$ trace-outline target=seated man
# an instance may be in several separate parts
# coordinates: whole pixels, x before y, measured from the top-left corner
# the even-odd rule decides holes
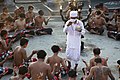
[[[85,80],[91,80],[92,77],[94,80],[108,80],[108,78],[109,76],[111,80],[115,80],[114,76],[112,74],[110,69],[108,68],[110,67],[104,66],[102,64],[102,59],[101,58],[97,58],[96,57],[95,62],[96,65],[91,68],[90,71],[89,75],[87,76]]]
[[[3,22],[7,19],[5,18],[11,17],[11,16],[8,11],[8,8],[7,7],[3,7],[2,12],[0,15],[0,21]]]
[[[118,29],[115,31],[108,31],[107,35],[109,35],[107,36],[116,40],[120,40],[120,14],[119,16],[118,14],[117,19],[115,27]]]
[[[15,20],[15,23],[14,24],[16,33],[15,34],[13,37],[15,37],[15,42],[19,40],[23,37],[32,37],[30,36],[34,35],[34,30],[33,32],[32,30],[33,34],[29,33],[30,31],[29,30],[25,30],[26,26],[25,14],[23,13],[22,12],[19,16],[19,19]]]
[[[6,57],[3,58],[2,56],[7,54],[10,49],[11,49],[12,41],[13,40],[9,41],[7,38],[8,36],[8,32],[6,30],[2,30],[0,36],[1,34],[0,41],[1,43],[0,56],[1,59],[4,59]]]
[[[38,13],[40,15],[36,16],[35,21],[35,25],[38,30],[36,32],[37,35],[46,34],[52,34],[52,31],[54,31],[50,28],[45,28],[44,29],[43,24],[44,21],[45,25],[47,25],[50,18],[49,16],[46,22],[44,15],[43,17],[44,13],[43,10],[39,10]]]
[[[4,28],[3,29],[7,30],[9,32],[13,32],[14,30],[14,22],[13,18],[9,17],[7,18],[6,19],[4,23]]]
[[[21,38],[20,42],[20,46],[17,46],[13,52],[14,60],[14,66],[18,67],[23,64],[25,63],[23,62],[25,62],[31,59],[31,58],[36,52],[37,51],[32,51],[32,53],[28,58],[27,55],[25,48],[27,47],[28,43],[28,39],[22,38]]]
[[[24,66],[21,66],[19,69],[18,75],[17,76],[13,76],[8,80],[24,80],[25,76],[26,78],[26,73],[28,72],[28,68]]]
[[[92,19],[90,22],[89,27],[86,29],[91,32],[89,33],[92,33],[102,35],[104,31],[104,30],[103,26],[106,25],[106,21],[105,20],[101,15],[101,11],[97,10],[99,11],[96,11],[96,16],[93,18]]]
[[[18,19],[20,14],[22,13],[25,14],[25,10],[23,5],[21,5],[21,6],[16,9],[15,8],[14,15],[14,20],[17,20]]]
[[[25,29],[25,23],[26,25],[25,19],[25,15],[26,14],[22,13],[19,15],[19,19],[15,20],[14,27],[15,25],[16,31],[20,31]]]
[[[59,51],[61,51],[60,47],[57,45],[53,45],[51,48],[51,49],[54,54],[52,55],[54,56],[48,57],[47,61],[48,65],[49,63],[52,69],[53,74],[59,73],[60,75],[61,71],[60,72],[61,69],[61,64],[65,70],[67,70],[67,66],[65,64],[64,60],[60,57],[58,55]],[[56,65],[56,66],[55,67],[55,65]]]
[[[33,29],[34,27],[34,23],[35,13],[33,12],[34,6],[30,5],[29,7],[28,5],[28,12],[26,14],[26,29]]]
[[[53,78],[51,73],[51,69],[50,65],[46,64],[44,61],[47,54],[44,50],[40,50],[37,52],[37,56],[38,60],[37,61],[30,64],[29,67],[29,72],[32,78],[32,80],[47,80],[48,77],[48,80],[52,80]]]
[[[89,67],[85,61],[83,61],[86,65],[87,69],[90,70],[91,68],[91,67],[95,66],[95,61],[93,61],[97,58],[100,58],[103,60],[102,61],[102,65],[107,66],[107,60],[109,59],[102,58],[101,58],[101,55],[100,57],[100,53],[101,53],[99,48],[95,48],[93,49],[94,57],[91,59],[90,60]]]
[[[30,5],[28,7],[28,11],[25,15],[27,16],[25,17],[30,19],[30,22],[35,22],[33,20],[35,17],[35,13],[33,12],[34,8],[34,6]]]

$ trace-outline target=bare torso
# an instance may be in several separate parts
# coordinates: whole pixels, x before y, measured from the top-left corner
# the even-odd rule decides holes
[[[35,13],[33,11],[32,13],[28,12],[26,14],[26,18],[29,18],[32,23],[34,18],[35,17]]]
[[[31,75],[32,79],[33,80],[46,80],[46,76],[47,76],[49,72],[48,73],[50,66],[45,63],[38,60],[38,61],[31,63],[29,67],[29,71]]]
[[[14,50],[14,65],[17,66],[21,66],[19,65],[23,64],[24,61],[27,57],[25,49],[19,46],[15,48],[17,49]]]
[[[7,18],[11,15],[7,14],[1,14],[0,17],[0,21],[3,21],[4,22],[6,18]]]
[[[43,28],[43,25],[42,27],[44,20],[45,22],[45,18],[43,17],[37,16],[35,19],[35,24],[37,28]]]
[[[95,17],[94,20],[95,27],[101,28],[101,26],[102,28],[105,23],[105,21],[103,17]]]
[[[47,61],[47,63],[49,63],[52,69],[52,72],[56,63],[57,63],[57,67],[55,68],[54,72],[59,72],[60,68],[60,64],[62,63],[63,59],[57,56],[51,56],[53,57],[49,57]]]
[[[25,23],[26,25],[25,20],[25,19],[21,21],[22,20],[18,19],[15,21],[15,27],[18,27],[15,29],[20,30],[26,29],[25,28]]]
[[[93,73],[94,77],[93,75],[94,80],[108,80],[109,71],[110,71],[108,67],[104,66],[94,66],[93,69]]]

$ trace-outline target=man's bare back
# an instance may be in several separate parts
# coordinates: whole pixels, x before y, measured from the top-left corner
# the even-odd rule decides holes
[[[19,67],[19,66],[23,64],[24,60],[28,58],[27,57],[25,49],[19,46],[14,50],[14,65]]]
[[[52,72],[56,63],[57,65],[55,69],[54,72],[59,72],[60,68],[60,64],[62,64],[63,60],[63,59],[57,56],[51,56],[53,57],[49,57],[47,60],[47,63],[49,63],[52,69]]]
[[[112,74],[110,69],[108,68],[110,67],[104,66],[100,63],[102,63],[102,59],[100,58],[96,58],[95,60],[96,66],[93,66],[90,70],[90,72],[88,76],[86,76],[86,80],[91,80],[92,77],[93,79],[94,80],[108,80],[108,78],[109,76],[111,80],[115,80],[114,76]]]
[[[51,70],[50,66],[45,63],[38,60],[38,61],[30,64],[29,69],[32,79],[33,80],[46,80],[46,76],[49,76],[50,72],[51,74]]]
[[[94,77],[93,75],[94,80],[108,80],[109,73],[111,73],[110,69],[108,67],[104,66],[95,66],[90,70],[93,71]]]

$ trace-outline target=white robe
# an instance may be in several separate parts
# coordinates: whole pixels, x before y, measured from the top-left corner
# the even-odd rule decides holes
[[[63,30],[63,32],[66,32],[67,34],[67,40],[66,45],[67,43],[66,52],[67,58],[72,62],[74,62],[74,64],[78,64],[76,63],[78,62],[80,58],[81,46],[81,35],[84,35],[85,31],[83,24],[80,20],[79,21],[78,18],[76,23],[72,23],[72,25],[68,26],[66,25],[71,21],[69,20],[67,21]],[[76,28],[78,26],[80,26],[82,30],[81,32],[77,31]]]

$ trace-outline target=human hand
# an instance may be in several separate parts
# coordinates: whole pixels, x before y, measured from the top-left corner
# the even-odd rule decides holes
[[[72,22],[70,22],[66,25],[68,26],[72,25]]]
[[[33,55],[37,53],[39,51],[37,50],[33,50],[32,53]]]
[[[85,63],[87,62],[83,59],[81,60]]]

